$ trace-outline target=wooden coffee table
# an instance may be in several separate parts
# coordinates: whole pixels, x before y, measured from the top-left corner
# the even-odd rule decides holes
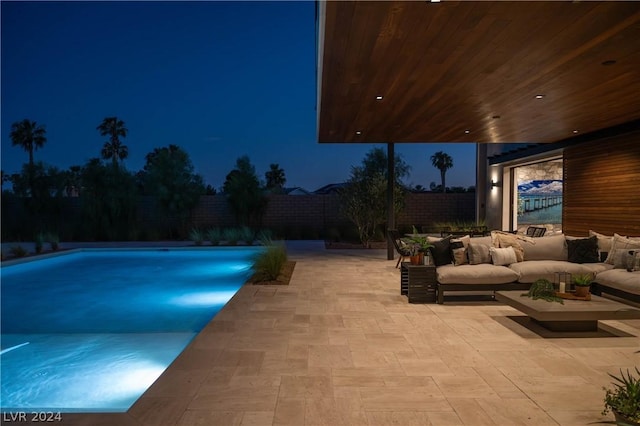
[[[598,320],[609,320],[640,319],[640,309],[608,299],[593,295],[591,297],[591,301],[571,300],[564,300],[564,305],[557,302],[550,302],[540,299],[536,300],[522,295],[525,291],[498,291],[495,295],[496,300],[506,304],[524,313],[537,323],[549,330],[556,332],[565,332],[598,331]]]

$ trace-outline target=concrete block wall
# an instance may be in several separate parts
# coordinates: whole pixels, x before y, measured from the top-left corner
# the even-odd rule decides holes
[[[261,226],[278,230],[291,229],[314,231],[317,235],[321,235],[330,228],[349,225],[349,221],[340,214],[339,196],[334,194],[324,195],[299,195],[269,195],[269,202]],[[413,225],[420,227],[438,222],[461,221],[473,221],[475,217],[475,193],[408,193],[406,197],[405,209],[396,219],[396,227],[409,227]],[[199,205],[191,212],[190,225],[204,228],[213,227],[233,227],[237,224],[224,195],[202,196]],[[146,197],[140,198],[138,208],[138,220],[141,229],[161,228],[176,219],[161,216],[154,197]],[[20,199],[13,198],[3,205],[2,224],[9,227],[25,213]],[[81,206],[82,198],[66,198],[62,204],[64,223],[73,223],[81,220]]]

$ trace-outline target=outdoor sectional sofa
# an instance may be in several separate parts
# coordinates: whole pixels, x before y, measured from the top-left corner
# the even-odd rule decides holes
[[[436,265],[439,304],[444,303],[445,292],[465,292],[511,290],[528,290],[533,282],[541,278],[554,282],[557,272],[564,272],[572,274],[590,274],[594,275],[593,293],[607,293],[632,301],[640,302],[640,239],[617,236],[609,237],[593,232],[590,238],[569,237],[561,233],[537,238],[494,231],[487,237],[437,238],[430,238],[432,245],[431,256]],[[627,271],[627,255],[633,257],[635,271]]]

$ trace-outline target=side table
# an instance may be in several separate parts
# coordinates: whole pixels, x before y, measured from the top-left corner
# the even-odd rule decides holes
[[[436,269],[435,265],[414,265],[408,262],[401,263],[401,294],[407,295],[409,303],[435,303],[437,299],[437,286]]]

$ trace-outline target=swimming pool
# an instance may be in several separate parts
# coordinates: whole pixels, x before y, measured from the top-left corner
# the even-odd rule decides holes
[[[252,257],[260,248],[181,249],[85,250],[1,268],[1,411],[124,412],[131,406],[237,291],[251,274]]]

